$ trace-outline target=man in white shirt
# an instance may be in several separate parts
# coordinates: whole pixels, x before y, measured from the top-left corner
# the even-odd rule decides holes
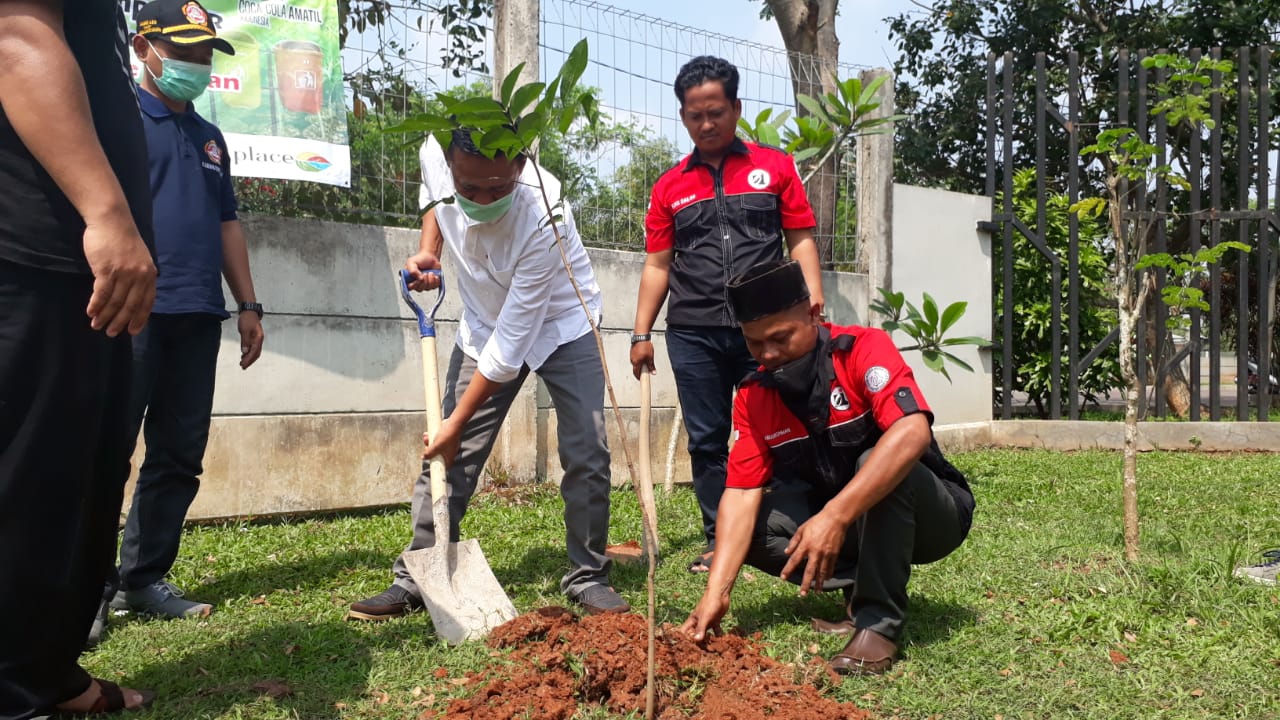
[[[590,613],[628,611],[630,606],[608,585],[610,562],[605,554],[609,517],[610,459],[605,433],[603,372],[591,328],[559,253],[533,167],[523,156],[484,158],[466,131],[456,131],[445,150],[430,136],[420,151],[423,180],[420,205],[452,198],[454,202],[438,204],[424,214],[419,252],[406,260],[413,291],[435,289],[439,280],[424,271],[440,268],[441,249],[446,242],[451,254],[450,283],[461,295],[463,310],[445,381],[443,425],[426,447],[426,457],[440,455],[448,467],[449,501],[454,537],[507,412],[530,370],[544,380],[556,411],[568,556],[572,569],[561,579],[561,590]],[[402,559],[396,559],[394,584],[383,593],[351,605],[348,618],[383,621],[422,608],[422,598]],[[573,273],[597,323],[603,305],[594,272],[576,230],[568,204],[557,207],[559,228]],[[425,461],[413,495],[414,535],[410,550],[434,545],[428,465]],[[543,169],[540,176],[554,205],[560,194],[559,182]]]

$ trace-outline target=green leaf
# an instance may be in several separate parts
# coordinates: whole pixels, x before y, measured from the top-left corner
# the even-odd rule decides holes
[[[813,147],[807,147],[796,151],[793,155],[794,159],[797,164],[803,163],[816,156],[822,152],[823,148]]]
[[[876,77],[862,89],[861,93],[858,95],[856,104],[861,106],[874,103],[878,108],[879,101],[875,99],[876,94],[879,89],[891,76],[887,74],[883,74]]]
[[[976,336],[965,336],[961,337],[948,338],[941,341],[940,346],[974,345],[980,347],[987,347],[991,345],[990,341]]]
[[[942,372],[944,361],[940,351],[927,349],[921,351],[922,358],[927,368],[936,372]]]
[[[489,97],[471,97],[456,103],[448,108],[450,114],[461,116],[467,114],[477,114],[500,113],[505,115],[505,108],[497,101]]]
[[[824,124],[829,126],[834,124],[827,112],[820,102],[807,95],[801,94],[797,96],[798,102],[807,109],[810,113]]]
[[[561,79],[560,88],[562,101],[568,101],[570,94],[587,66],[588,60],[588,41],[584,38],[574,45],[558,75]]]
[[[947,359],[967,371],[973,372],[972,366],[958,357],[950,353],[943,351],[941,354]]]
[[[767,145],[778,146],[782,143],[777,129],[767,123],[759,127],[758,141],[763,144]]]
[[[577,106],[571,104],[565,106],[559,119],[558,128],[561,134],[567,133],[572,126],[576,113]]]
[[[927,293],[923,293],[923,316],[928,326],[931,330],[938,327],[939,313],[937,304],[932,297]]]
[[[546,88],[545,83],[537,82],[524,85],[514,91],[513,95],[508,105],[508,110],[512,117],[519,117],[524,111],[542,92]]]
[[[509,127],[501,126],[485,131],[476,146],[489,156],[491,150],[494,154],[500,153],[508,157],[513,157],[525,150],[516,134]]]
[[[519,76],[526,64],[522,62],[511,71],[502,82],[500,97],[502,104],[511,107],[511,102],[512,94]],[[512,111],[513,116],[519,113],[517,111]]]
[[[939,332],[944,333],[964,314],[967,307],[967,302],[962,301],[953,303],[946,308],[942,314]]]

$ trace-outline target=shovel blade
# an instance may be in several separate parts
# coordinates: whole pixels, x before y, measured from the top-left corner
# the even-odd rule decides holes
[[[515,608],[489,566],[477,541],[472,539],[456,543],[445,542],[451,536],[446,499],[432,504],[436,541],[433,546],[403,553],[405,564],[422,594],[438,636],[450,645],[484,637],[494,628],[516,617]]]

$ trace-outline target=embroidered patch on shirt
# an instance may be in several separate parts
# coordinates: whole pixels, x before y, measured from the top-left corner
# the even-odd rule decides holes
[[[890,377],[889,371],[885,368],[881,366],[874,366],[865,372],[864,382],[868,392],[875,393],[885,388],[889,381]]]
[[[850,403],[843,388],[837,386],[831,391],[830,398],[831,406],[838,411],[847,411],[850,407]]]
[[[221,165],[222,155],[222,150],[215,140],[209,140],[204,146],[204,150],[211,162]]]
[[[750,186],[755,189],[760,190],[767,188],[770,182],[771,178],[768,171],[760,168],[755,168],[747,175],[747,181]]]

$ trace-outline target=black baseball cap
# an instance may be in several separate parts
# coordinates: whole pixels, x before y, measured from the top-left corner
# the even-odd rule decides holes
[[[758,264],[739,274],[727,283],[728,294],[737,322],[749,322],[789,309],[811,297],[800,266],[795,260],[777,260]]]
[[[235,51],[231,44],[224,39],[218,38],[208,11],[197,0],[152,0],[137,13],[137,33],[149,39],[158,38],[177,45],[194,45],[208,43],[214,48],[229,55],[234,55]]]

